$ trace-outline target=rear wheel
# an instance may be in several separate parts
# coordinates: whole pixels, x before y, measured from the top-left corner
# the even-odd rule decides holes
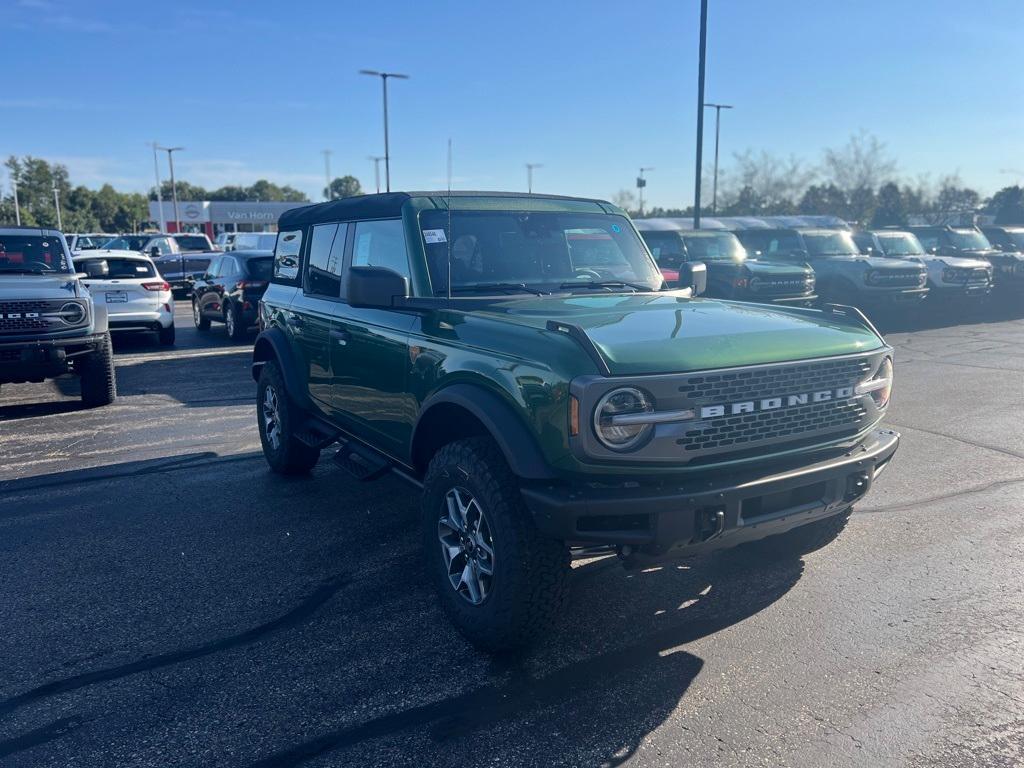
[[[263,365],[257,389],[257,416],[259,432],[264,455],[272,470],[281,474],[307,474],[318,461],[320,452],[295,438],[295,427],[301,422],[301,413],[288,396],[284,386],[283,377],[276,361],[270,360]]]
[[[116,397],[116,379],[111,342],[109,334],[105,334],[94,352],[83,358],[76,360],[75,369],[80,376],[81,400],[86,407],[95,407],[107,405],[113,402]]]
[[[176,333],[174,323],[165,328],[161,327],[158,332],[159,342],[161,346],[172,346],[175,342],[175,337]]]
[[[541,536],[519,492],[518,482],[495,443],[489,438],[471,438],[450,443],[442,448],[431,461],[425,479],[423,497],[423,536],[429,576],[435,583],[442,607],[459,632],[477,647],[487,651],[505,651],[528,645],[552,625],[566,601],[570,554],[562,542]]]
[[[202,315],[198,303],[193,296],[192,307],[193,320],[196,328],[203,331],[208,330],[211,324],[210,320]]]

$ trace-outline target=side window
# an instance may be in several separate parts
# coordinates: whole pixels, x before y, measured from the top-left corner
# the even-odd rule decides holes
[[[347,232],[347,224],[326,224],[314,226],[310,240],[306,288],[307,293],[336,298],[341,296],[341,275],[343,263],[344,242]]]
[[[222,261],[224,257],[219,256],[213,258],[209,264],[207,268],[206,273],[209,277],[213,277],[217,275]]]
[[[374,266],[388,268],[408,278],[410,273],[403,226],[401,220],[384,220],[356,222],[352,262],[352,266]]]
[[[158,247],[161,255],[169,254],[173,252],[172,246],[167,238],[157,238],[153,244]]]
[[[238,270],[236,261],[234,257],[223,257],[220,263],[219,269],[217,273],[217,277],[224,277],[231,276],[237,273]]]
[[[302,230],[280,232],[277,240],[274,261],[274,278],[286,280],[294,280],[298,277],[299,259],[302,243]]]
[[[933,232],[919,232],[918,237],[922,245],[926,251],[939,246],[939,239],[937,234]]]

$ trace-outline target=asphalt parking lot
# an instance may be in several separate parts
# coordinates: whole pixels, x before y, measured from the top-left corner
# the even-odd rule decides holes
[[[571,607],[551,636],[528,656],[492,659],[469,648],[444,620],[425,582],[416,534],[417,493],[394,477],[362,485],[324,459],[309,479],[271,476],[258,449],[248,346],[229,343],[221,325],[204,335],[193,331],[186,303],[178,302],[178,345],[169,351],[144,338],[116,343],[120,397],[112,407],[82,411],[73,380],[3,387],[0,404],[0,764],[7,766],[221,765],[662,766],[1020,766],[1024,759],[1024,308],[1011,306],[972,315],[963,323],[891,323],[888,338],[897,350],[897,386],[887,423],[904,433],[901,451],[838,541],[800,560],[757,564],[724,554],[631,573],[609,559],[576,564]]]

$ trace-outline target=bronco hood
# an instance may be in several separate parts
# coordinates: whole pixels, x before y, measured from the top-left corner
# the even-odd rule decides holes
[[[13,301],[26,300],[53,299],[73,298],[83,295],[78,286],[78,282],[74,273],[65,273],[45,275],[36,275],[0,272],[0,301],[7,300]]]
[[[489,307],[486,314],[500,315],[503,320],[545,329],[549,320],[577,326],[592,340],[613,375],[646,374],[711,369],[851,354],[879,348],[884,344],[874,332],[850,319],[819,312],[701,299],[690,299],[673,292],[654,294],[543,297],[499,302]]]

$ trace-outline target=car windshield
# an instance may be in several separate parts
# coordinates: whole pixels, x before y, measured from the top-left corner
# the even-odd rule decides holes
[[[803,233],[803,240],[810,255],[815,256],[850,255],[859,255],[859,250],[848,232],[829,232],[827,233]]]
[[[909,233],[893,234],[884,234],[878,233],[877,235],[886,256],[894,257],[911,256],[918,256],[925,255],[925,250],[915,235]]]
[[[181,236],[176,236],[175,239],[181,248],[185,250],[203,251],[208,250],[209,244],[205,236],[195,235],[185,235]]]
[[[150,236],[121,236],[109,240],[102,245],[102,249],[117,250],[142,251],[146,243],[151,239]]]
[[[433,209],[419,215],[426,250],[431,281],[435,295],[446,294],[449,254],[452,293],[520,290],[525,292],[563,290],[611,290],[622,288],[656,291],[664,283],[658,269],[627,219],[621,215],[514,211],[460,211],[449,213]]]
[[[991,250],[991,245],[985,236],[980,232],[973,230],[953,230],[949,232],[949,238],[952,245],[958,249],[968,251]]]
[[[76,259],[74,263],[79,271],[85,272],[88,265],[99,265],[104,279],[132,279],[157,277],[156,268],[150,262],[140,259],[116,258],[89,258],[87,259]]]
[[[271,279],[273,267],[273,258],[269,257],[265,258],[254,258],[246,260],[246,265],[249,277],[257,281],[268,281]]]
[[[36,235],[0,235],[0,272],[37,273],[70,272],[71,268],[65,256],[63,241],[59,237]]]
[[[746,250],[734,234],[725,232],[710,234],[688,234],[683,236],[689,259],[696,261],[743,261],[747,256]]]

